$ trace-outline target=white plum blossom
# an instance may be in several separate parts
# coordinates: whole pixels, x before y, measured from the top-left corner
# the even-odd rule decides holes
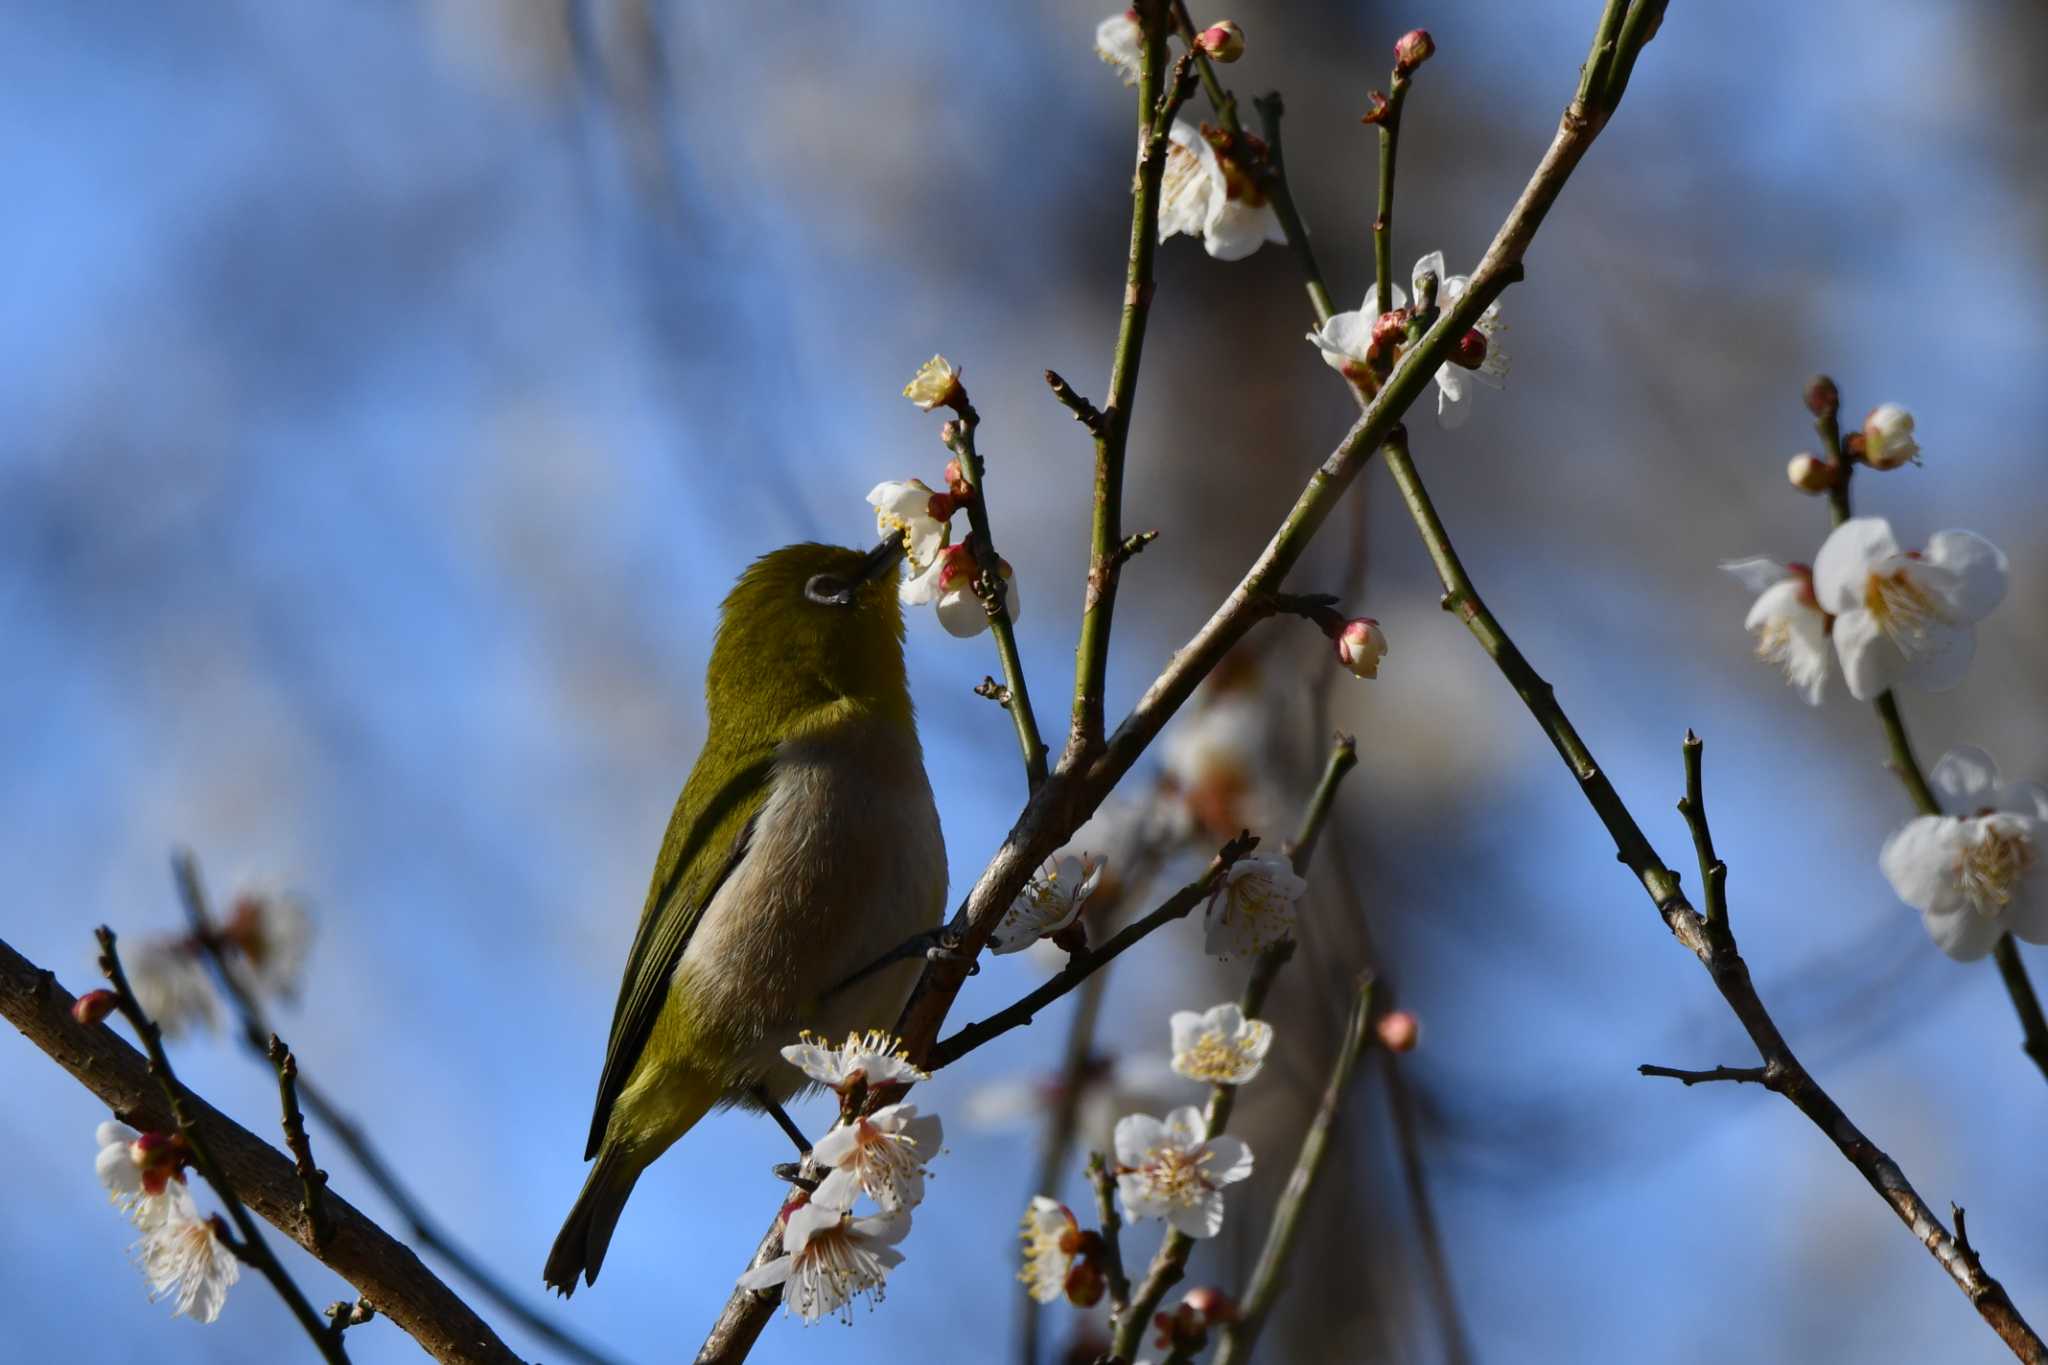
[[[1135,85],[1140,79],[1143,50],[1143,33],[1135,10],[1129,9],[1103,19],[1097,27],[1095,37],[1095,50],[1101,60],[1116,67],[1125,85]]]
[[[1505,329],[1496,303],[1489,305],[1466,334],[1460,338],[1436,373],[1439,424],[1448,429],[1461,426],[1470,414],[1468,377],[1490,387],[1502,387],[1509,368],[1509,356],[1501,336]],[[1382,316],[1376,308],[1377,289],[1368,292],[1359,310],[1335,314],[1307,336],[1329,366],[1350,378],[1366,381],[1373,333]],[[1420,298],[1425,275],[1438,279],[1436,296],[1439,308],[1449,309],[1469,289],[1469,276],[1447,274],[1442,251],[1433,251],[1416,260],[1410,280]],[[1390,309],[1407,309],[1410,296],[1397,282],[1389,285]],[[1406,347],[1397,343],[1390,364]]]
[[[891,1103],[864,1117],[835,1126],[817,1141],[812,1155],[832,1171],[818,1188],[818,1201],[848,1208],[861,1193],[870,1197],[886,1212],[910,1209],[923,1200],[926,1165],[938,1153],[943,1137],[941,1121],[936,1115],[919,1115],[915,1105]]]
[[[1253,254],[1263,243],[1283,243],[1286,236],[1273,207],[1248,169],[1235,158],[1219,154],[1209,131],[1178,118],[1170,129],[1166,164],[1163,171],[1157,233],[1161,243],[1177,234],[1201,237],[1206,251],[1214,258],[1233,262]]]
[[[806,1029],[800,1036],[800,1042],[780,1049],[782,1057],[819,1084],[842,1093],[858,1080],[871,1087],[918,1082],[929,1079],[929,1075],[912,1064],[901,1040],[886,1031],[872,1029],[864,1033],[849,1033],[845,1041],[835,1047]]]
[[[1360,617],[1346,621],[1333,640],[1335,651],[1341,666],[1360,678],[1373,679],[1377,677],[1380,662],[1389,651],[1387,638],[1375,618]]]
[[[128,1216],[142,1235],[131,1249],[146,1278],[152,1302],[175,1293],[175,1312],[209,1324],[218,1316],[228,1288],[239,1278],[239,1262],[199,1213],[183,1177],[184,1148],[176,1138],[162,1133],[139,1133],[123,1123],[108,1121],[97,1126],[95,1170],[114,1204]]]
[[[236,896],[220,937],[228,951],[223,958],[227,969],[242,987],[255,995],[294,999],[310,953],[314,923],[301,898],[281,890],[245,890]]]
[[[1790,684],[1800,689],[1809,704],[1819,705],[1834,662],[1829,640],[1830,619],[1819,608],[1814,594],[1812,569],[1802,564],[1783,564],[1762,556],[1722,563],[1721,568],[1757,594],[1743,627],[1756,637],[1756,655],[1761,660],[1779,665]]]
[[[975,589],[976,561],[970,548],[964,543],[943,548],[923,571],[903,581],[899,596],[906,605],[934,604],[939,623],[951,636],[969,638],[988,628],[989,620],[987,610]],[[1011,565],[1005,560],[999,562],[1004,588],[1004,608],[1013,622],[1020,614],[1020,601]]]
[[[1252,853],[1235,861],[1210,900],[1205,919],[1205,951],[1214,957],[1246,957],[1292,934],[1297,906],[1308,886],[1285,857]]]
[[[1031,1298],[1042,1304],[1050,1304],[1064,1296],[1069,1275],[1080,1246],[1081,1230],[1071,1210],[1056,1200],[1040,1195],[1033,1197],[1021,1223],[1023,1266],[1019,1276]]]
[[[741,1289],[760,1290],[783,1285],[785,1311],[797,1314],[808,1326],[835,1312],[850,1324],[852,1299],[866,1293],[874,1304],[883,1300],[886,1274],[904,1259],[894,1246],[909,1231],[910,1217],[901,1211],[854,1219],[847,1210],[814,1198],[786,1214],[782,1255],[744,1273],[737,1282]]]
[[[1127,1115],[1117,1123],[1115,1134],[1118,1191],[1127,1219],[1162,1217],[1190,1238],[1208,1238],[1220,1231],[1223,1221],[1222,1186],[1248,1178],[1254,1165],[1251,1151],[1241,1139],[1227,1135],[1204,1139],[1201,1111],[1191,1105],[1171,1111],[1163,1121],[1144,1114]]]
[[[991,951],[999,955],[1013,953],[1027,948],[1040,939],[1055,935],[1073,922],[1102,880],[1106,861],[1085,852],[1078,856],[1064,855],[1048,859],[1041,871],[1030,880],[1009,907],[989,939]]]
[[[1949,956],[1966,961],[1984,957],[2005,931],[2034,944],[2048,941],[2048,877],[2036,870],[2044,834],[2048,829],[2048,791],[2033,783],[2000,784],[1995,766],[1982,749],[1960,748],[1945,755],[1933,770],[1932,781],[1965,815],[1921,815],[1895,832],[1882,847],[1878,864],[1902,900],[1919,911],[1931,938]]]
[[[217,1320],[228,1290],[239,1279],[240,1261],[215,1233],[211,1222],[201,1216],[186,1185],[175,1181],[167,1185],[162,1196],[145,1199],[137,1206],[136,1223],[142,1235],[134,1250],[147,1282],[151,1301],[174,1296],[174,1316],[187,1316],[205,1324]]]
[[[1173,1071],[1189,1079],[1214,1084],[1242,1085],[1253,1079],[1260,1070],[1273,1040],[1273,1029],[1266,1021],[1247,1018],[1236,1003],[1223,1003],[1203,1012],[1177,1011],[1170,1018]]]
[[[929,412],[940,406],[950,406],[962,396],[958,370],[942,355],[935,355],[923,364],[904,388],[903,395],[921,410]]]
[[[194,945],[184,939],[150,939],[123,953],[131,988],[143,1012],[169,1037],[178,1037],[194,1024],[209,1032],[217,1027],[220,1007],[215,991]]]
[[[920,479],[912,479],[879,483],[867,496],[867,501],[876,508],[877,529],[884,535],[901,534],[904,543],[906,560],[912,573],[922,573],[950,541],[950,518],[954,509],[952,495],[935,492]]]
[[[1885,518],[1849,518],[1831,533],[1814,560],[1814,590],[1819,608],[1833,616],[1832,637],[1850,693],[1865,702],[1901,683],[1936,692],[1958,684],[1966,672],[1974,651],[1974,624],[1989,614],[2006,595],[2008,567],[2004,553],[1973,532],[1947,529],[1932,536],[1925,551],[1901,551]]]
[[[1914,435],[1915,424],[1911,413],[1897,403],[1885,403],[1872,410],[1865,419],[1862,430],[1864,442],[1860,458],[1874,469],[1889,470],[1919,459],[1920,449]]]

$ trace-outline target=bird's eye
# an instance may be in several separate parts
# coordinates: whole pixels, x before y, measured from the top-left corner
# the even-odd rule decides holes
[[[809,578],[804,589],[805,598],[815,603],[831,606],[848,606],[852,599],[852,587],[846,580],[834,574],[820,574]]]

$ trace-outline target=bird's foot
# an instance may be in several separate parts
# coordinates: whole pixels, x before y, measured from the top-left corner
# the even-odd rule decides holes
[[[969,975],[977,974],[980,966],[959,951],[959,941],[948,926],[941,926],[912,936],[877,959],[858,970],[826,991],[827,998],[898,962],[914,959],[936,962],[967,962]]]

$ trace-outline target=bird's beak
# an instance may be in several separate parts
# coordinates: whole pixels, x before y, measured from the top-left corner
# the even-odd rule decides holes
[[[899,534],[892,534],[870,550],[863,560],[855,576],[854,587],[860,587],[877,580],[894,569],[904,553],[903,537]]]

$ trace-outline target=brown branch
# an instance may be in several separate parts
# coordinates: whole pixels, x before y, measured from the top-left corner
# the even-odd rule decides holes
[[[302,1188],[289,1158],[188,1091],[192,1130],[200,1135],[246,1207],[290,1237],[344,1279],[439,1361],[507,1363],[519,1360],[483,1320],[424,1266],[412,1251],[331,1191],[323,1201],[334,1222],[333,1236],[316,1247],[301,1204]],[[177,1125],[170,1105],[150,1074],[148,1059],[104,1025],[81,1026],[70,1015],[71,997],[45,972],[0,941],[0,1014],[133,1128],[169,1132]]]
[[[308,1076],[298,1076],[296,1090],[305,1107],[348,1154],[369,1184],[394,1208],[414,1242],[442,1260],[481,1295],[555,1349],[588,1365],[612,1365],[610,1358],[557,1325],[504,1284],[434,1218],[373,1143],[362,1126]],[[211,965],[217,982],[236,1013],[244,1045],[256,1056],[269,1059],[269,1039],[274,1036],[261,1002],[247,989],[241,976],[230,970],[197,859],[189,849],[177,849],[172,856],[174,880],[193,937]]]
[[[1803,1068],[1757,995],[1726,920],[1715,929],[1687,902],[1676,873],[1663,863],[1556,700],[1552,687],[1536,672],[1477,594],[1420,480],[1403,438],[1386,445],[1386,460],[1445,588],[1444,605],[1457,613],[1519,695],[1559,753],[1612,838],[1620,860],[1631,869],[1675,937],[1697,957],[1763,1058],[1768,1088],[1786,1097],[1826,1135],[1921,1242],[2000,1338],[2022,1361],[2048,1363],[2048,1348],[2015,1308],[2002,1286],[1961,1249],[1892,1159],[1871,1142]],[[1690,803],[1687,818],[1704,825],[1704,803]],[[1710,849],[1710,835],[1699,828],[1695,841]]]
[[[1101,1260],[1107,1282],[1113,1318],[1125,1312],[1130,1299],[1131,1287],[1122,1257],[1121,1244],[1122,1222],[1115,1205],[1115,1178],[1104,1155],[1093,1153],[1086,1171],[1095,1194],[1100,1234],[1104,1248]]]
[[[323,1246],[332,1234],[332,1225],[324,1206],[324,1188],[328,1175],[315,1165],[298,1098],[298,1072],[295,1056],[276,1034],[271,1034],[267,1054],[277,1073],[283,1130],[302,1189],[302,1205],[315,1246]]]
[[[1723,1065],[1707,1070],[1687,1070],[1651,1064],[1640,1064],[1637,1071],[1643,1076],[1677,1079],[1689,1088],[1696,1084],[1713,1082],[1756,1083],[1775,1089],[1774,1078],[1768,1067],[1732,1067]]]

